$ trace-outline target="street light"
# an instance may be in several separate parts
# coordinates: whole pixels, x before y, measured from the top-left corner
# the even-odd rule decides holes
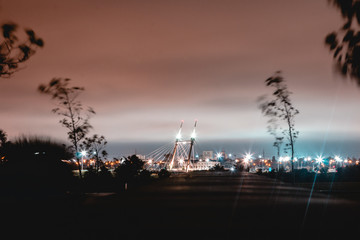
[[[316,160],[315,158],[316,161],[319,165],[319,171],[320,169],[321,163],[325,160],[323,158],[320,154],[320,156],[317,156]]]
[[[319,156],[317,156],[316,161],[317,162],[320,164],[322,163],[324,159],[323,158],[321,155]]]
[[[244,158],[245,167],[249,167],[250,169],[250,166],[247,166],[252,158],[252,154],[248,153],[247,152]]]
[[[81,171],[83,171],[83,158],[86,157],[87,153],[86,150],[82,150],[80,153],[82,157],[81,160]]]

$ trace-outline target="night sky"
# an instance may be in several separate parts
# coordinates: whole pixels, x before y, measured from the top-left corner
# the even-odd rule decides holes
[[[253,151],[273,151],[272,140],[266,129],[267,121],[257,106],[257,98],[272,91],[264,86],[264,80],[278,70],[282,71],[292,95],[293,104],[301,112],[296,118],[295,128],[300,131],[298,143],[298,154],[338,154],[359,155],[360,90],[355,83],[343,79],[333,71],[331,54],[324,45],[324,39],[327,34],[341,27],[343,23],[339,12],[324,0],[256,0],[157,1],[73,0],[52,1],[46,0],[0,0],[0,23],[12,21],[23,27],[32,28],[45,42],[45,47],[41,49],[11,79],[0,79],[0,126],[12,139],[22,134],[48,136],[66,142],[66,132],[58,122],[59,117],[50,112],[54,105],[49,98],[37,92],[38,84],[49,82],[53,77],[70,77],[74,85],[86,87],[80,98],[83,104],[94,108],[97,114],[90,120],[94,128],[90,134],[97,133],[106,137],[110,145],[110,153],[114,155],[128,154],[135,149],[144,154],[150,151],[153,145],[173,142],[181,120],[185,120],[183,132],[190,135],[194,119],[198,119],[198,142],[206,150],[224,149],[232,152]],[[152,142],[151,147],[145,147],[145,142]]]

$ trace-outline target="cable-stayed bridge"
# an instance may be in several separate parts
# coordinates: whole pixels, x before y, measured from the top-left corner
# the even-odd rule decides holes
[[[189,138],[183,138],[182,129],[184,122],[185,121],[181,121],[179,129],[175,139],[174,143],[162,146],[157,149],[146,155],[146,168],[149,170],[159,170],[164,168],[170,171],[186,171],[203,170],[207,170],[215,165],[215,163],[208,160],[199,159],[198,149],[197,151],[196,146],[197,148],[196,134],[197,120],[195,120],[194,126]]]

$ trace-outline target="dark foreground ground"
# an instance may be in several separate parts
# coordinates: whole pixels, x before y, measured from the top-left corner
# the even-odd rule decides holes
[[[244,173],[233,174],[229,172],[200,173],[180,174],[172,177],[135,190],[130,190],[122,194],[74,196],[57,199],[48,198],[28,199],[2,199],[1,232],[11,233],[10,237],[0,239],[35,239],[36,237],[48,239],[359,239],[360,229],[360,202],[355,198],[344,198],[326,193],[313,192],[308,188],[303,188],[254,174]]]

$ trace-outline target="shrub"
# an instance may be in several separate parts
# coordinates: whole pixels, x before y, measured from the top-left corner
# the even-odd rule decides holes
[[[5,192],[13,194],[31,194],[36,195],[41,194],[45,195],[54,194],[62,194],[71,189],[75,179],[74,178],[71,169],[68,164],[61,160],[69,160],[72,156],[71,152],[67,149],[65,145],[48,139],[35,137],[22,137],[11,143],[7,143],[3,150],[5,156],[5,160],[1,166],[1,181],[6,189]]]
[[[171,173],[167,170],[164,168],[163,169],[162,168],[158,174],[159,178],[162,179],[170,177]]]
[[[224,166],[219,165],[221,164],[216,164],[215,166],[209,169],[209,171],[225,171]]]

